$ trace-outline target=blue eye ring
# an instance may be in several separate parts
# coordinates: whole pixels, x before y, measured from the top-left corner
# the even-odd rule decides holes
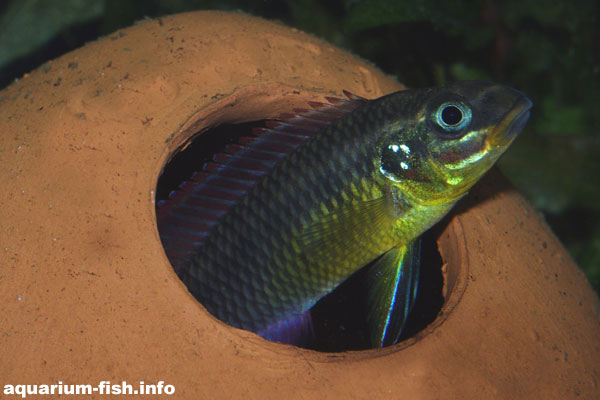
[[[445,102],[439,106],[434,115],[434,122],[445,132],[450,133],[454,133],[462,130],[470,124],[472,117],[472,112],[470,107],[460,102]]]

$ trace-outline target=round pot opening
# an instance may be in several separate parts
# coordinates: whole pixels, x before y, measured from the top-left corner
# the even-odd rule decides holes
[[[239,138],[252,135],[253,128],[263,127],[265,122],[278,114],[260,117],[260,113],[247,113],[241,116],[238,104],[255,100],[262,102],[264,98],[250,95],[241,100],[238,92],[234,99],[224,99],[195,115],[174,138],[181,143],[178,147],[170,150],[170,157],[163,167],[156,188],[157,216],[163,201],[169,201],[169,195],[202,169],[204,164],[212,160],[215,154],[222,153],[227,145],[238,143]],[[440,324],[459,300],[466,283],[466,251],[459,250],[464,244],[458,231],[446,221],[425,234],[422,241],[422,264],[417,299],[399,343],[386,349],[400,349],[415,342]],[[328,295],[322,298],[311,310],[314,335],[303,347],[321,352],[339,352],[371,349],[366,322],[366,303],[365,272],[367,268],[363,268]],[[158,230],[161,235],[164,230],[159,218]],[[294,99],[300,103],[289,109],[303,105],[301,99]],[[218,103],[224,103],[230,106],[219,108]],[[176,264],[170,259],[172,265]]]

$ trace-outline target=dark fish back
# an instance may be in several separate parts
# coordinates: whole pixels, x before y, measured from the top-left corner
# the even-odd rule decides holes
[[[350,188],[363,178],[371,175],[374,167],[372,162],[377,136],[365,133],[376,131],[377,118],[368,108],[345,115],[322,131],[308,138],[258,180],[222,217],[195,251],[191,260],[179,273],[191,291],[212,314],[235,326],[259,332],[283,317],[302,313],[312,306],[317,299],[331,290],[333,285],[340,282],[339,271],[324,271],[314,266],[313,261],[298,249],[300,245],[298,236],[304,226],[325,208],[330,210],[356,196]],[[296,129],[303,124],[289,124]]]
[[[215,316],[235,326],[258,332],[285,316],[304,312],[321,296],[331,289],[332,281],[340,279],[315,270],[311,261],[297,251],[299,230],[324,208],[329,209],[348,200],[351,185],[372,172],[373,136],[365,134],[373,123],[372,113],[354,109],[369,103],[355,96],[351,101],[329,98],[333,105],[312,102],[313,111],[297,110],[301,115],[289,115],[283,122],[272,122],[254,138],[245,138],[243,145],[226,155],[217,155],[214,163],[209,163],[199,177],[180,193],[176,193],[177,207],[161,211],[163,244],[175,268],[192,293]],[[174,227],[168,225],[178,219]]]

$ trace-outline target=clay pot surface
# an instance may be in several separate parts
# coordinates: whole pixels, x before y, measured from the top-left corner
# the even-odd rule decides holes
[[[141,23],[53,60],[0,92],[0,206],[0,379],[3,384],[92,384],[110,380],[111,384],[163,381],[174,386],[176,399],[231,398],[266,399],[461,398],[595,398],[599,397],[600,335],[599,301],[589,284],[542,219],[518,194],[492,175],[449,218],[438,242],[445,262],[447,301],[440,318],[416,337],[382,350],[327,354],[268,342],[249,332],[234,329],[211,317],[178,280],[166,258],[157,233],[154,206],[155,184],[168,158],[195,135],[215,125],[269,118],[329,95],[342,96],[343,89],[371,99],[404,87],[366,62],[302,32],[242,14],[215,12],[193,12]]]

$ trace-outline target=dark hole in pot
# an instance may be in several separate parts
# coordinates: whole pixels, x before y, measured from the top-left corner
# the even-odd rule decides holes
[[[350,350],[371,349],[366,323],[366,291],[364,285],[366,268],[363,268],[330,294],[321,299],[311,310],[315,335],[312,341],[303,347],[324,352],[338,352]],[[157,204],[162,200],[167,200],[170,192],[175,190],[195,172],[201,170],[204,163],[212,159],[213,155],[222,152],[227,144],[236,143],[239,137],[251,135],[252,128],[264,126],[264,120],[246,123],[222,125],[212,128],[198,136],[183,150],[175,154],[163,169],[156,188],[156,200]],[[422,266],[417,301],[408,321],[401,340],[411,337],[435,320],[441,310],[444,300],[442,295],[443,279],[441,270],[442,260],[436,246],[436,230],[424,234],[422,245]],[[159,224],[158,229],[160,234],[162,228]]]

